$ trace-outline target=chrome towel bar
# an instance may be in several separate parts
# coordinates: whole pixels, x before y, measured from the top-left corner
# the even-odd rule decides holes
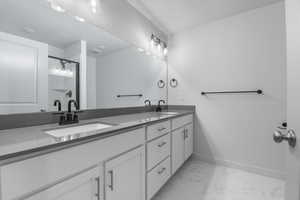
[[[215,94],[247,94],[252,93],[260,95],[263,95],[263,92],[260,88],[259,90],[247,91],[224,91],[208,92],[201,92],[202,95]]]
[[[143,97],[143,94],[139,94],[125,95],[119,95],[121,94],[117,95],[118,98],[127,97]]]

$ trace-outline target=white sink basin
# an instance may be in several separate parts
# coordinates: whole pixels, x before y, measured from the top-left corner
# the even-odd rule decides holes
[[[161,112],[162,115],[177,115],[179,113],[177,112]]]
[[[112,125],[100,123],[92,123],[90,124],[80,125],[72,127],[63,128],[46,131],[45,132],[45,133],[57,138],[60,138],[68,136],[81,134],[84,133],[96,131],[111,127],[112,127]]]

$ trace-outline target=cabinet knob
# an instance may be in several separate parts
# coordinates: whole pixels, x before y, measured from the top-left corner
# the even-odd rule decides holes
[[[108,186],[111,190],[112,192],[114,189],[114,175],[113,170],[111,170],[108,172],[110,176],[110,184]]]
[[[158,147],[162,147],[168,143],[165,142],[161,142],[163,143],[158,144]]]
[[[97,198],[97,200],[100,200],[100,177],[96,177],[98,178],[95,178],[96,183],[96,187],[97,187],[96,189],[97,193],[96,191],[95,195]]]
[[[162,131],[166,129],[165,127],[161,127],[163,128],[159,128],[158,131]]]
[[[189,137],[188,134],[188,129],[185,128],[183,132],[184,134],[184,139],[187,139]]]
[[[158,172],[159,175],[163,173],[166,169],[165,167],[163,168],[159,171]]]

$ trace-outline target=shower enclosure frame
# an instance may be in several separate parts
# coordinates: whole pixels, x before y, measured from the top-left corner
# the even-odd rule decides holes
[[[80,69],[80,63],[72,60],[67,59],[54,56],[49,55],[48,58],[55,59],[60,61],[64,61],[66,62],[75,64],[76,75],[75,79],[76,77],[76,99],[78,106],[78,111],[80,108],[80,73],[79,75]]]

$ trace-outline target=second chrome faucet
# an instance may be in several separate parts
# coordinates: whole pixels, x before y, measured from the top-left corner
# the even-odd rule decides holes
[[[165,104],[167,102],[164,100],[160,100],[159,99],[158,104],[156,108],[156,112],[161,112],[162,110],[161,103]]]

